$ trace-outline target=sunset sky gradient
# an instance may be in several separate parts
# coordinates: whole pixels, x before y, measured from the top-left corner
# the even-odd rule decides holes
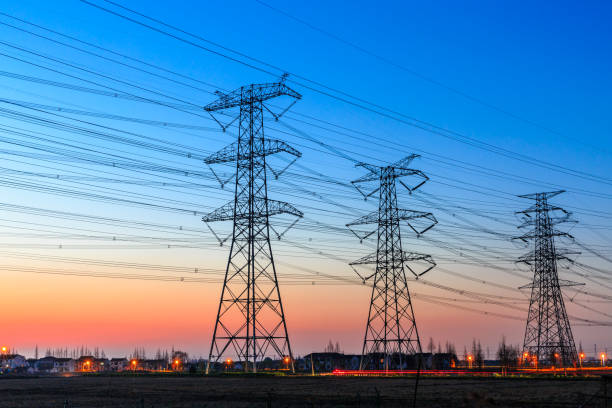
[[[406,68],[394,67],[252,0],[233,2],[159,2],[124,0],[122,4],[294,73],[477,140],[593,176],[588,177],[539,166],[407,125],[291,84],[303,97],[292,111],[358,131],[331,131],[301,122],[305,117],[291,116],[278,123],[266,121],[266,134],[281,138],[304,153],[302,159],[278,180],[270,180],[269,197],[290,202],[305,213],[305,219],[273,246],[292,346],[296,356],[323,349],[329,340],[338,341],[345,352],[361,352],[370,293],[347,263],[375,250],[375,242],[360,242],[344,230],[346,223],[376,208],[376,200],[364,201],[356,190],[319,181],[326,176],[345,184],[363,174],[345,156],[378,164],[395,161],[413,152],[423,154],[414,164],[431,178],[417,194],[399,193],[403,208],[433,211],[440,223],[419,240],[404,229],[404,249],[432,254],[439,266],[424,277],[426,282],[482,293],[512,306],[502,307],[411,281],[416,318],[423,343],[453,341],[459,351],[476,339],[493,352],[502,336],[514,344],[522,343],[528,295],[490,284],[517,288],[529,282],[530,272],[512,262],[529,249],[510,240],[521,220],[514,214],[531,204],[515,195],[562,188],[568,191],[554,201],[572,212],[579,223],[562,226],[601,257],[561,239],[560,244],[581,252],[577,260],[601,270],[594,281],[560,268],[561,278],[587,283],[583,290],[612,297],[604,278],[611,268],[611,225],[612,123],[610,119],[612,6],[610,2],[413,2],[315,1],[302,4],[269,0],[269,4]],[[201,222],[201,216],[232,198],[232,188],[221,189],[200,159],[184,157],[70,133],[5,116],[0,117],[0,153],[7,157],[0,172],[0,283],[0,343],[32,356],[34,348],[99,346],[112,356],[128,355],[134,347],[183,349],[196,356],[207,356],[228,252]],[[5,22],[98,52],[102,52],[0,15],[0,70],[98,89],[104,88],[17,60],[26,60],[126,92],[176,103],[170,96],[202,107],[216,98],[212,91],[271,81],[275,78],[146,29],[76,0],[51,2],[3,1],[0,11],[209,84],[173,76],[206,92],[154,77],[11,28]],[[162,106],[81,92],[0,76],[2,98],[123,116],[209,127],[211,131],[157,127],[102,118],[65,115],[191,148],[195,155],[208,155],[234,140],[209,120]],[[70,152],[83,147],[203,174],[185,176],[145,170],[132,171],[75,160],[54,160],[47,151],[36,159],[12,153],[31,151],[14,140],[50,145],[59,141],[72,145]],[[612,323],[612,302],[569,291],[567,295],[596,311],[566,301],[569,315],[601,322]],[[612,348],[610,326],[585,326],[576,321],[573,334],[586,350]],[[200,282],[156,281],[48,274],[48,272],[138,274],[198,278]],[[141,226],[13,209],[4,204],[141,222]],[[178,211],[84,197],[86,191],[182,209]],[[46,134],[52,142],[12,134],[3,125]],[[128,262],[177,268],[157,271],[129,268]],[[46,114],[2,103],[0,107],[35,115]],[[124,184],[101,179],[146,180],[148,184]],[[102,73],[123,83],[87,73],[78,67]],[[71,188],[71,194],[57,194],[53,188]],[[337,156],[315,139],[343,152]],[[40,188],[26,187],[18,183],[40,182]],[[73,64],[51,61],[28,50]],[[323,278],[321,274],[341,277],[345,282]],[[229,225],[214,227],[226,235]],[[158,95],[128,85],[154,90]],[[485,311],[509,316],[484,315]]]

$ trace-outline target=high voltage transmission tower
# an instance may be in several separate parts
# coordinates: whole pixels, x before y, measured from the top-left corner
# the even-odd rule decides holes
[[[244,86],[227,94],[219,93],[219,99],[203,108],[217,120],[211,113],[239,107],[238,116],[227,125],[220,124],[224,130],[238,118],[238,140],[205,159],[206,165],[236,162],[235,199],[202,218],[205,223],[216,221],[234,221],[230,252],[211,345],[207,369],[232,351],[235,357],[244,364],[244,370],[256,372],[258,363],[271,353],[283,359],[293,369],[293,359],[270,241],[270,216],[286,214],[301,218],[303,214],[289,203],[268,199],[266,170],[271,168],[265,157],[276,153],[285,152],[298,158],[302,154],[282,141],[264,137],[263,115],[265,109],[272,113],[264,102],[270,99],[285,95],[294,99],[292,104],[302,96],[285,85],[284,76],[280,82]],[[273,114],[276,119],[285,112],[288,108],[279,115]]]
[[[581,285],[574,282],[559,279],[557,261],[561,259],[569,260],[570,252],[557,249],[554,237],[569,236],[566,232],[559,231],[555,228],[556,224],[569,221],[571,214],[560,207],[550,204],[547,200],[565,191],[555,191],[523,195],[518,197],[535,200],[535,204],[517,214],[522,214],[524,223],[519,228],[532,227],[529,231],[517,238],[526,242],[534,240],[534,250],[518,260],[532,267],[534,275],[532,283],[522,287],[531,289],[531,294],[523,347],[523,359],[536,367],[540,365],[567,366],[575,366],[578,360],[578,355],[564,303],[561,287]]]
[[[367,170],[367,174],[352,182],[365,199],[378,192],[379,198],[377,210],[346,225],[361,241],[377,232],[377,251],[351,263],[351,266],[370,264],[376,265],[374,272],[368,276],[359,275],[363,281],[372,280],[372,291],[360,365],[360,369],[401,369],[407,366],[407,357],[421,351],[421,346],[405,271],[406,268],[417,278],[436,266],[431,256],[402,250],[400,221],[406,221],[411,230],[419,236],[434,226],[438,222],[432,213],[401,209],[397,206],[396,180],[411,193],[425,183],[429,179],[422,171],[408,168],[411,162],[418,155],[411,155],[389,166],[380,167],[364,163],[356,164]],[[377,228],[369,231],[357,231],[357,225],[377,224]],[[409,176],[416,182],[412,183],[400,179]],[[377,183],[369,188],[368,184]]]

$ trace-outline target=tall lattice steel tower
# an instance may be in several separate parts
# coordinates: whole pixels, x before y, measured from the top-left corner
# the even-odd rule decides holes
[[[523,215],[524,222],[519,228],[532,227],[529,231],[517,238],[526,242],[534,240],[534,250],[518,260],[530,265],[534,274],[532,283],[522,287],[531,289],[531,295],[524,340],[523,352],[530,364],[537,366],[547,365],[564,366],[575,366],[578,360],[576,348],[560,287],[580,285],[578,283],[562,280],[558,276],[558,260],[567,258],[570,253],[556,249],[554,237],[570,235],[555,229],[555,225],[570,220],[570,213],[557,206],[549,204],[548,200],[564,191],[553,191],[519,196],[523,198],[535,200],[535,204],[518,214]]]
[[[417,253],[404,251],[402,247],[400,228],[400,221],[406,221],[411,230],[419,236],[434,226],[438,222],[432,213],[401,209],[397,206],[396,180],[412,193],[429,179],[421,171],[408,168],[411,162],[418,155],[411,155],[391,165],[382,167],[361,163],[356,165],[367,170],[367,174],[352,182],[366,199],[379,192],[379,209],[346,225],[361,241],[377,232],[377,252],[350,263],[352,265],[375,264],[375,271],[369,276],[360,276],[364,281],[372,279],[372,291],[360,365],[360,369],[400,369],[406,367],[406,356],[421,352],[421,346],[405,272],[406,268],[417,278],[433,268],[435,264],[431,256]],[[376,224],[376,229],[363,232],[357,230],[357,225]],[[412,177],[416,182],[411,184],[399,178]],[[366,189],[367,183],[374,183],[378,184]]]
[[[270,99],[285,95],[297,100],[302,96],[285,85],[284,78],[280,82],[245,86],[226,94],[219,93],[219,99],[203,108],[211,114],[218,111],[230,112],[231,108],[239,108],[238,140],[205,159],[205,164],[236,163],[235,186],[235,198],[231,201],[202,218],[205,223],[216,221],[233,221],[233,231],[230,252],[211,345],[207,369],[208,374],[211,365],[233,352],[233,357],[244,363],[244,370],[256,372],[258,362],[272,353],[281,358],[289,358],[293,370],[293,359],[270,241],[270,228],[269,217],[280,214],[302,217],[303,213],[287,203],[268,199],[266,169],[271,167],[265,157],[276,153],[285,152],[298,158],[302,154],[282,141],[264,137],[263,114],[265,109],[271,112],[264,102]]]

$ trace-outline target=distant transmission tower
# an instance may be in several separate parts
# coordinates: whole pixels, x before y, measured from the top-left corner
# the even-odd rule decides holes
[[[524,217],[524,222],[519,228],[532,227],[532,229],[516,239],[520,239],[526,242],[534,240],[534,251],[520,258],[520,262],[530,265],[534,273],[533,282],[521,288],[531,288],[531,295],[524,340],[523,352],[526,358],[534,365],[575,366],[578,360],[577,352],[561,290],[561,286],[574,286],[580,284],[559,279],[557,269],[557,260],[568,259],[570,252],[558,250],[555,245],[554,236],[570,236],[566,233],[557,230],[553,227],[559,223],[569,221],[571,214],[561,208],[547,203],[549,199],[565,191],[556,191],[524,195],[519,197],[535,200],[535,204],[529,208],[520,212]]]
[[[273,114],[264,101],[284,95],[295,99],[292,104],[302,96],[286,86],[283,77],[280,82],[245,86],[226,94],[218,93],[219,99],[203,108],[225,129],[239,118],[239,132],[237,141],[205,159],[206,165],[236,162],[235,187],[235,198],[231,201],[202,218],[205,223],[216,221],[233,221],[233,231],[230,252],[212,340],[207,368],[231,352],[244,364],[244,370],[256,372],[258,363],[271,353],[289,362],[293,371],[293,360],[270,241],[270,215],[289,214],[301,218],[303,213],[287,203],[268,199],[266,170],[271,168],[265,157],[276,153],[285,152],[298,158],[302,154],[280,140],[264,138],[263,109],[271,113],[278,119],[288,108],[279,115]],[[227,125],[222,125],[211,113],[239,107],[239,115]]]
[[[411,162],[418,155],[411,155],[389,166],[380,167],[364,163],[356,164],[367,170],[367,174],[352,182],[366,199],[379,192],[379,209],[346,225],[361,241],[377,232],[377,251],[350,264],[354,265],[375,264],[375,272],[367,277],[360,276],[364,282],[371,279],[373,283],[368,317],[361,358],[360,369],[400,369],[406,367],[406,355],[413,355],[422,350],[405,272],[406,268],[417,278],[432,269],[435,265],[432,256],[404,251],[401,246],[400,221],[406,221],[408,226],[419,236],[437,224],[434,214],[397,208],[396,179],[411,193],[429,180],[421,171],[408,168]],[[357,231],[357,225],[376,224],[376,229],[364,232]],[[417,182],[411,183],[398,179],[410,176]],[[421,267],[418,271],[408,264],[413,261]],[[377,183],[367,189],[368,183]]]

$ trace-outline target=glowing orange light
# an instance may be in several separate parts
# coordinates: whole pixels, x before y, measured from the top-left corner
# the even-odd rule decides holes
[[[226,361],[226,363],[227,365],[231,365],[232,364],[232,360],[228,358]]]
[[[285,357],[284,360],[285,363],[289,363],[290,359],[289,357]]]
[[[525,357],[523,358],[527,358],[528,357],[528,353],[526,352],[524,352],[523,356]]]
[[[136,365],[137,364],[136,360],[132,360],[131,364],[132,362],[132,365]]]
[[[3,346],[1,350],[3,351],[1,352],[6,352],[7,351],[7,347]]]
[[[555,358],[558,358],[560,356],[558,355],[560,354],[556,353],[554,354]]]
[[[584,353],[580,353],[580,358],[584,358],[585,356],[585,354]]]
[[[473,357],[470,355],[469,357],[468,355],[468,360],[471,361],[472,361]]]
[[[177,358],[177,361],[176,359],[174,363],[177,365],[179,365],[180,362]]]

